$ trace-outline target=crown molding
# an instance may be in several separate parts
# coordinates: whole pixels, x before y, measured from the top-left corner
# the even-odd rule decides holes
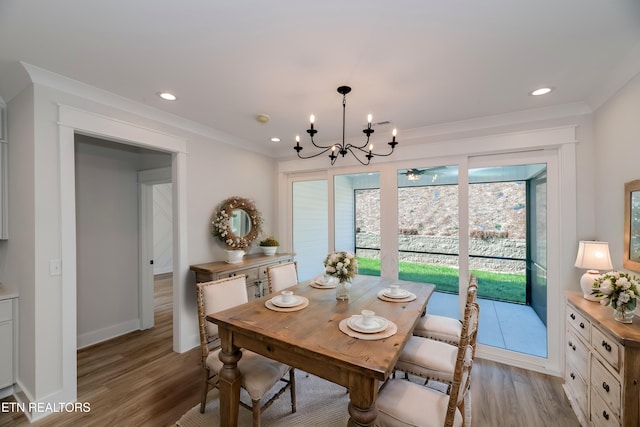
[[[113,108],[168,125],[172,127],[229,145],[238,148],[268,156],[273,155],[266,148],[262,149],[249,142],[224,132],[205,126],[201,124],[141,103],[70,78],[21,61],[21,64],[29,75],[32,83],[58,90]]]

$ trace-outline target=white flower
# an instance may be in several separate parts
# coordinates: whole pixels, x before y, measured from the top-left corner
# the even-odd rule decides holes
[[[623,292],[619,295],[618,300],[618,305],[625,304],[630,301],[630,297],[628,293],[624,292]]]
[[[601,292],[606,295],[610,295],[613,291],[613,287],[611,281],[607,279],[601,283],[599,287],[600,291]]]
[[[631,284],[625,277],[621,277],[616,281],[616,285],[621,287],[622,289],[626,290],[630,288]]]

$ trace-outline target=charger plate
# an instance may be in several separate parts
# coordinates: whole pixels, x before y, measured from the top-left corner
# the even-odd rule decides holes
[[[292,312],[301,310],[305,308],[309,305],[309,301],[306,297],[300,296],[298,297],[302,299],[302,301],[300,304],[292,307],[281,307],[274,305],[271,299],[265,301],[265,307],[271,310],[279,312]]]
[[[339,327],[340,331],[351,337],[360,339],[365,340],[378,340],[387,338],[393,336],[397,331],[397,326],[393,321],[388,320],[388,324],[387,328],[383,331],[376,333],[361,333],[351,329],[348,325],[349,318],[346,318],[339,322]]]

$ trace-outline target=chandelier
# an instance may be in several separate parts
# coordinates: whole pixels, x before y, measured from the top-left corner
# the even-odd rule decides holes
[[[391,155],[398,143],[396,140],[396,129],[393,129],[392,135],[392,139],[388,144],[391,148],[390,152],[382,154],[373,152],[373,144],[369,144],[370,136],[375,132],[372,128],[372,117],[370,113],[367,119],[368,123],[367,127],[362,131],[366,136],[365,142],[361,145],[356,145],[345,142],[345,126],[346,104],[346,96],[352,89],[348,86],[341,86],[336,89],[343,96],[342,107],[343,105],[342,142],[326,146],[318,144],[314,141],[314,135],[319,132],[314,128],[315,119],[314,115],[310,115],[310,128],[305,131],[310,135],[311,144],[322,151],[308,156],[300,155],[303,148],[300,144],[300,138],[296,135],[296,145],[293,147],[296,151],[299,158],[304,159],[308,159],[316,157],[329,152],[328,156],[331,160],[332,166],[338,158],[338,154],[344,157],[350,152],[361,165],[368,165],[373,157],[382,157]]]

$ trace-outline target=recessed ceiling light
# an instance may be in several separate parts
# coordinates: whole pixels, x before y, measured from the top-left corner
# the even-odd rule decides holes
[[[552,90],[552,88],[548,87],[543,87],[530,92],[530,95],[534,96],[538,96],[547,94],[551,92]]]
[[[172,101],[176,100],[177,98],[174,94],[167,92],[161,92],[157,94],[159,95],[162,99]]]
[[[276,137],[274,137],[270,138],[270,141],[273,142],[279,142],[281,141],[280,138]]]

